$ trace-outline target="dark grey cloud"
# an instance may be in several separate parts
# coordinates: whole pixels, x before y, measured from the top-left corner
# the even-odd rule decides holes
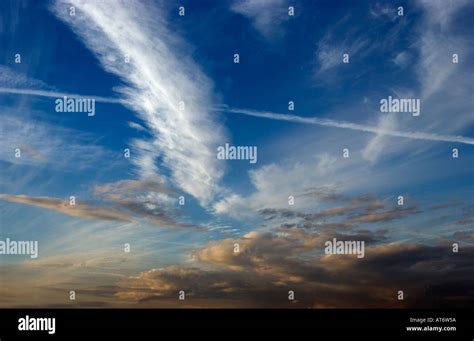
[[[122,211],[127,212],[137,219],[144,219],[152,224],[167,227],[197,227],[195,225],[179,222],[180,214],[176,208],[178,203],[178,196],[176,191],[168,186],[161,177],[156,176],[137,180],[121,180],[110,183],[101,184],[94,187],[93,193],[104,201],[108,201]]]
[[[397,244],[376,245],[366,248],[365,257],[361,259],[348,255],[321,255],[313,252],[321,248],[322,236],[306,233],[301,230],[294,230],[288,235],[283,237],[269,234],[252,232],[240,240],[241,252],[236,255],[233,251],[234,240],[215,241],[194,252],[195,263],[189,267],[173,266],[146,271],[122,283],[122,288],[117,294],[118,299],[135,301],[137,305],[152,305],[159,306],[162,301],[177,300],[177,292],[183,289],[187,294],[188,306],[210,307],[215,306],[252,307],[434,307],[442,306],[453,307],[468,306],[473,299],[472,292],[474,247],[465,247],[461,253],[453,253],[449,245]],[[296,302],[290,303],[287,298],[288,290],[295,291]],[[404,290],[405,300],[397,301],[398,290]]]

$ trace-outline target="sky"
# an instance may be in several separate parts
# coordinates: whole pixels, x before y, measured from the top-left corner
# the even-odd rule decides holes
[[[327,308],[460,307],[474,302],[474,93],[473,3],[466,0],[356,1],[263,0],[193,1],[84,0],[0,1],[0,241],[38,241],[38,255],[0,254],[0,307],[82,307]],[[364,241],[364,258],[351,254],[327,254],[326,241]],[[419,116],[407,111],[382,112],[381,101],[389,98],[419,101]],[[256,161],[218,157],[218,150],[225,145],[255,149]],[[94,100],[95,112],[57,110],[57,101],[66,97],[72,100]]]

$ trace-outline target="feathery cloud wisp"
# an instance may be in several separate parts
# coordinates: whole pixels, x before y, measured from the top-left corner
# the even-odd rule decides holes
[[[278,25],[282,22],[289,19],[287,12],[287,8],[284,5],[284,0],[241,0],[239,1],[234,1],[231,6],[231,10],[248,18],[257,31],[263,36],[268,39],[274,37],[278,29]]]
[[[137,112],[153,135],[151,140],[137,140],[135,146],[138,156],[135,163],[139,168],[140,174],[148,176],[156,173],[155,159],[159,156],[170,172],[170,178],[175,185],[195,197],[203,204],[209,203],[218,188],[218,182],[224,173],[214,154],[215,147],[222,139],[223,132],[221,126],[214,121],[207,109],[212,102],[210,81],[204,76],[197,65],[181,51],[187,50],[183,42],[167,27],[164,14],[160,8],[150,3],[134,2],[101,1],[97,2],[68,1],[58,0],[52,9],[57,16],[73,28],[74,32],[83,39],[86,45],[97,57],[105,70],[119,76],[126,84],[116,90],[123,95],[128,107]],[[80,14],[72,18],[63,9],[72,4]],[[124,56],[130,56],[130,63],[124,62]]]

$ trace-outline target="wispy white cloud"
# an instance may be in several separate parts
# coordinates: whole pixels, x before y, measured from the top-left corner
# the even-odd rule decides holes
[[[343,54],[349,54],[350,58],[358,53],[359,60],[370,51],[369,40],[367,36],[361,33],[356,36],[355,37],[354,32],[350,32],[345,39],[341,39],[338,35],[335,39],[333,31],[339,29],[337,28],[348,19],[344,18],[324,35],[318,43],[316,52],[316,56],[318,67],[316,71],[316,76],[322,76],[327,71],[334,69],[335,67],[344,65],[343,62]]]
[[[46,123],[37,119],[33,119],[28,115],[20,114],[17,109],[2,108],[2,123],[0,129],[0,143],[2,147],[0,151],[0,160],[19,165],[36,165],[40,164],[53,166],[57,169],[71,169],[80,170],[91,167],[105,166],[105,160],[112,158],[111,152],[96,144],[96,139],[93,135],[76,130]],[[18,148],[20,152],[19,158],[16,154]]]
[[[451,55],[446,53],[446,51],[452,51],[462,56],[466,55],[464,45],[460,40],[453,37],[442,36],[430,31],[423,33],[419,42],[420,50],[420,57],[417,69],[417,73],[421,86],[421,95],[423,99],[427,99],[431,96],[442,90],[447,81],[455,72],[458,68],[457,65],[451,62]],[[443,46],[442,50],[439,46]]]
[[[463,37],[464,29],[454,20],[457,16],[462,14],[462,9],[468,7],[468,1],[427,1],[421,0],[416,3],[422,11],[422,16],[413,28],[417,34],[412,35],[407,49],[396,54],[392,61],[397,66],[404,69],[407,75],[414,75],[418,81],[411,86],[400,88],[400,84],[395,83],[391,91],[397,98],[419,98],[421,102],[421,113],[422,117],[416,118],[405,115],[396,115],[393,119],[398,131],[437,131],[448,137],[461,133],[474,122],[471,96],[473,89],[472,81],[465,75],[472,73],[472,58],[473,50],[470,46],[467,37]],[[380,150],[383,148],[385,154],[393,155],[399,153],[413,152],[420,154],[432,147],[432,144],[421,144],[414,151],[408,140],[393,143],[386,147],[381,147],[388,139],[387,135],[378,135],[370,140],[365,150],[365,157],[378,144]],[[377,13],[383,16],[393,11],[379,4]],[[457,53],[461,60],[458,64],[452,63],[452,53]],[[453,113],[457,119],[452,119]],[[390,130],[396,130],[394,125]]]
[[[128,125],[129,127],[133,129],[135,129],[139,131],[146,131],[146,130],[143,126],[136,122],[130,121],[129,120]]]
[[[370,7],[370,13],[374,18],[378,19],[382,19],[388,18],[393,21],[397,18],[397,10],[393,5],[384,3],[376,3],[376,4]]]
[[[316,157],[312,157],[300,162],[282,162],[265,165],[249,172],[250,180],[255,190],[249,195],[243,195],[232,193],[223,198],[215,203],[213,208],[215,213],[226,215],[238,219],[251,219],[258,216],[258,211],[265,208],[288,208],[288,196],[298,197],[301,193],[306,192],[315,185],[324,183],[329,189],[336,185],[331,176],[337,173],[339,174],[350,165],[338,163],[337,158],[326,153],[321,153]],[[298,200],[297,205],[299,209],[314,209],[319,207],[317,200]]]
[[[223,131],[206,109],[212,105],[212,91],[210,82],[191,59],[182,52],[187,50],[183,42],[167,27],[164,15],[159,7],[137,1],[104,1],[90,2],[61,0],[54,3],[53,12],[70,26],[84,41],[90,50],[94,52],[104,69],[120,77],[126,85],[116,89],[126,101],[128,106],[138,114],[152,134],[154,139],[147,141],[136,141],[135,148],[139,160],[140,174],[156,173],[155,159],[158,155],[170,171],[170,179],[178,187],[197,198],[202,203],[209,202],[218,188],[218,184],[223,172],[215,156],[214,149],[223,139]],[[65,9],[74,4],[77,13],[75,17],[70,17]],[[130,55],[130,63],[125,63],[123,58]],[[184,102],[184,110],[180,110],[180,101]]]
[[[6,87],[6,88],[10,87],[17,88],[17,87],[24,88],[35,88],[39,89],[48,88],[48,87],[43,81],[39,80],[29,77],[22,73],[20,73],[6,66],[0,65],[0,87]]]
[[[468,42],[463,39],[452,31],[451,27],[454,19],[461,9],[466,7],[470,2],[466,0],[457,0],[448,2],[439,0],[419,0],[418,3],[424,12],[423,20],[420,26],[420,31],[419,38],[416,45],[419,46],[420,57],[417,69],[417,73],[421,84],[422,97],[427,98],[443,89],[446,82],[459,68],[460,66],[451,62],[451,56],[454,52],[465,58],[470,48]]]
[[[409,53],[405,51],[404,51],[397,53],[393,60],[392,60],[394,64],[401,68],[403,68],[407,66],[409,62],[411,57]]]
[[[450,1],[436,0],[418,0],[418,4],[423,7],[427,16],[425,20],[428,20],[430,25],[439,25],[443,27],[450,24],[454,18],[454,15],[471,2],[468,0],[454,0]]]
[[[373,163],[377,160],[383,150],[385,149],[387,140],[386,135],[382,134],[377,134],[371,138],[369,142],[363,150],[362,155],[365,159]],[[377,128],[383,130],[395,131],[397,126],[396,115],[386,115],[380,116]]]
[[[231,6],[231,10],[248,18],[259,33],[266,38],[273,38],[279,30],[279,25],[284,21],[289,20],[288,10],[288,6],[285,6],[286,2],[285,0],[235,0]]]

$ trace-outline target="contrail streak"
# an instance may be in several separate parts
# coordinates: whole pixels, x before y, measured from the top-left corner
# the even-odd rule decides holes
[[[251,116],[276,120],[318,125],[329,127],[340,128],[371,133],[397,137],[403,137],[413,139],[442,142],[448,142],[474,145],[474,138],[460,136],[448,135],[420,132],[408,132],[385,129],[377,127],[343,121],[339,121],[314,117],[305,117],[294,115],[252,110],[246,109],[230,108],[225,105],[211,108],[212,110],[240,114]],[[57,98],[66,96],[72,98],[83,98],[85,97],[94,99],[99,102],[108,103],[126,104],[125,100],[117,98],[111,98],[96,96],[85,96],[60,92],[41,90],[26,89],[8,88],[0,87],[0,93],[17,94]]]
[[[224,107],[219,111],[222,111],[239,114],[276,120],[318,125],[329,127],[349,129],[352,130],[372,133],[397,137],[403,137],[407,138],[432,141],[461,143],[465,144],[474,145],[474,138],[459,136],[447,135],[419,132],[408,132],[393,130],[379,128],[374,126],[370,126],[354,123],[342,121],[337,121],[329,119],[325,119],[314,117],[303,117],[295,115],[274,113],[272,112],[258,111],[245,109],[229,108]]]
[[[56,98],[60,98],[66,96],[70,98],[87,98],[94,99],[98,102],[107,103],[113,103],[122,104],[126,103],[122,99],[114,98],[110,98],[98,96],[86,96],[75,94],[43,90],[27,89],[12,88],[8,88],[0,87],[0,93],[25,95],[45,97]]]

